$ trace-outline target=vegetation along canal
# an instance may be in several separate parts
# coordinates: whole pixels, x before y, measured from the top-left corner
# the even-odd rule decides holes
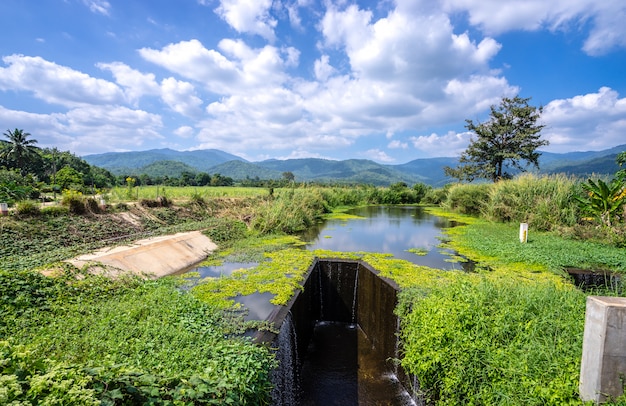
[[[378,404],[401,405],[412,404],[410,381],[392,360],[398,358],[397,319],[394,310],[397,303],[397,288],[393,282],[379,278],[374,269],[358,261],[325,261],[316,261],[309,271],[302,291],[287,306],[277,307],[268,302],[273,295],[257,293],[236,299],[250,310],[246,318],[253,320],[270,320],[283,327],[275,342],[281,349],[278,355],[282,367],[275,378],[277,388],[273,396],[276,404],[290,405],[295,404]],[[467,270],[468,264],[456,260],[453,252],[441,248],[442,229],[455,225],[448,220],[432,215],[415,206],[369,206],[350,210],[348,218],[328,220],[308,230],[301,237],[309,250],[327,250],[341,252],[376,252],[386,254],[418,264],[440,269],[462,271]],[[199,268],[200,276],[213,276],[228,275],[238,269],[255,266],[255,263],[227,263],[221,266]]]

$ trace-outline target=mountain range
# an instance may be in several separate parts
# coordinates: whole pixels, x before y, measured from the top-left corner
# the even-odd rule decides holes
[[[237,180],[252,179],[281,179],[284,172],[292,172],[297,181],[309,181],[347,183],[363,183],[377,185],[387,185],[398,182],[413,184],[420,182],[434,186],[441,186],[453,180],[446,177],[443,170],[445,166],[456,166],[459,158],[453,157],[423,158],[397,165],[386,165],[363,159],[350,159],[341,161],[313,158],[279,160],[273,159],[256,162],[251,162],[235,155],[214,149],[187,151],[177,151],[169,149],[154,149],[145,151],[121,152],[112,152],[82,156],[89,164],[107,169],[114,174],[128,176],[146,174],[152,177],[164,176],[177,177],[184,172],[218,174]],[[616,162],[617,154],[626,150],[626,144],[601,151],[558,153],[541,152],[539,174],[564,173],[570,175],[583,177],[609,175],[615,173],[619,168]]]

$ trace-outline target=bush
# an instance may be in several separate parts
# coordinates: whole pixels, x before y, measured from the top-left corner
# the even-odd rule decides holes
[[[539,177],[531,174],[525,174],[515,179],[496,183],[492,185],[488,202],[485,206],[484,214],[487,219],[504,222],[525,222],[540,230],[552,230],[559,226],[573,226],[578,220],[578,210],[573,201],[577,185],[575,179],[560,175],[555,175]]]
[[[328,211],[328,206],[318,189],[308,190],[299,190],[292,190],[284,191],[273,199],[263,202],[257,206],[252,221],[252,227],[256,230],[263,234],[279,232],[292,233],[304,230],[309,227],[325,213]]]
[[[573,288],[561,287],[548,283],[522,282],[518,280],[483,280],[461,280],[434,289],[425,297],[422,292],[403,291],[401,300],[407,310],[403,316],[402,336],[405,356],[401,364],[411,373],[416,375],[429,404],[454,405],[468,404],[481,405],[553,405],[578,404],[578,381],[584,322],[585,294]]]
[[[91,213],[100,213],[101,209],[97,200],[93,198],[89,198],[85,200],[85,210]]]
[[[447,185],[442,188],[432,189],[428,190],[424,196],[421,200],[422,203],[435,205],[439,205],[443,203],[447,199],[447,195],[451,185]]]
[[[459,184],[455,185],[450,188],[443,206],[448,209],[469,215],[477,215],[481,214],[482,209],[489,198],[489,192],[492,185],[483,183],[484,184]]]
[[[38,202],[34,202],[29,200],[21,201],[16,203],[16,213],[21,216],[36,216],[40,214],[40,207]]]
[[[70,213],[77,214],[84,214],[86,210],[85,205],[85,201],[84,197],[82,193],[74,190],[64,190],[62,196],[61,204],[68,207]]]
[[[66,215],[69,213],[69,208],[65,206],[60,206],[56,205],[54,206],[48,206],[41,209],[41,214],[44,215],[55,217]]]
[[[213,242],[220,243],[241,239],[245,237],[248,229],[245,223],[240,221],[236,221],[225,219],[213,227],[204,232]]]

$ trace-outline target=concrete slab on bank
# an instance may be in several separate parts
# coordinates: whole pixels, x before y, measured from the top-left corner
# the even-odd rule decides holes
[[[80,268],[87,266],[106,271],[108,273],[119,271],[127,271],[139,274],[145,274],[157,278],[172,274],[189,268],[205,259],[218,246],[206,236],[199,231],[194,231],[139,240],[127,245],[101,249],[93,253],[83,255],[68,261],[75,266]]]

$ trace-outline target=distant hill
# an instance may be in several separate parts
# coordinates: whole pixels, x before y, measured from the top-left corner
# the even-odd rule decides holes
[[[445,176],[443,169],[444,167],[449,166],[454,167],[458,162],[458,158],[450,157],[441,157],[439,158],[433,158],[417,159],[404,164],[393,166],[397,170],[414,176],[418,178],[420,182],[432,185],[433,186],[442,186],[446,183],[450,182],[449,178]]]
[[[197,172],[206,172],[212,167],[231,160],[246,161],[242,158],[219,150],[214,149],[190,151],[177,151],[169,149],[155,149],[144,151],[116,152],[112,152],[100,154],[87,155],[83,157],[89,164],[107,169],[114,174],[119,175],[135,174],[136,170],[159,161],[176,161],[187,165]]]
[[[218,173],[221,175],[229,177],[233,179],[242,180],[247,178],[252,179],[258,178],[263,180],[268,179],[280,179],[282,176],[282,171],[266,168],[261,166],[257,163],[252,163],[245,161],[232,160],[212,167],[208,172],[212,174]]]
[[[274,159],[258,162],[250,162],[240,157],[215,149],[182,152],[166,149],[155,150],[91,155],[82,157],[89,163],[109,170],[116,175],[139,175],[144,173],[152,177],[168,175],[176,178],[182,171],[216,173],[235,180],[254,179],[280,179],[285,171],[293,173],[297,181],[311,181],[349,183],[363,183],[377,185],[388,185],[399,182],[404,182],[410,185],[420,182],[439,187],[453,180],[444,175],[444,166],[457,166],[458,158],[446,157],[417,159],[400,165],[383,165],[370,160],[350,159],[341,161],[313,158],[278,160]],[[540,174],[564,173],[584,177],[592,175],[610,175],[619,170],[615,160],[618,153],[626,150],[626,144],[602,151],[573,152],[562,154],[543,152],[540,158]]]
[[[136,174],[146,174],[152,177],[180,177],[183,172],[187,172],[194,173],[198,172],[195,168],[182,162],[170,160],[164,161],[157,161],[149,164],[138,169]]]

